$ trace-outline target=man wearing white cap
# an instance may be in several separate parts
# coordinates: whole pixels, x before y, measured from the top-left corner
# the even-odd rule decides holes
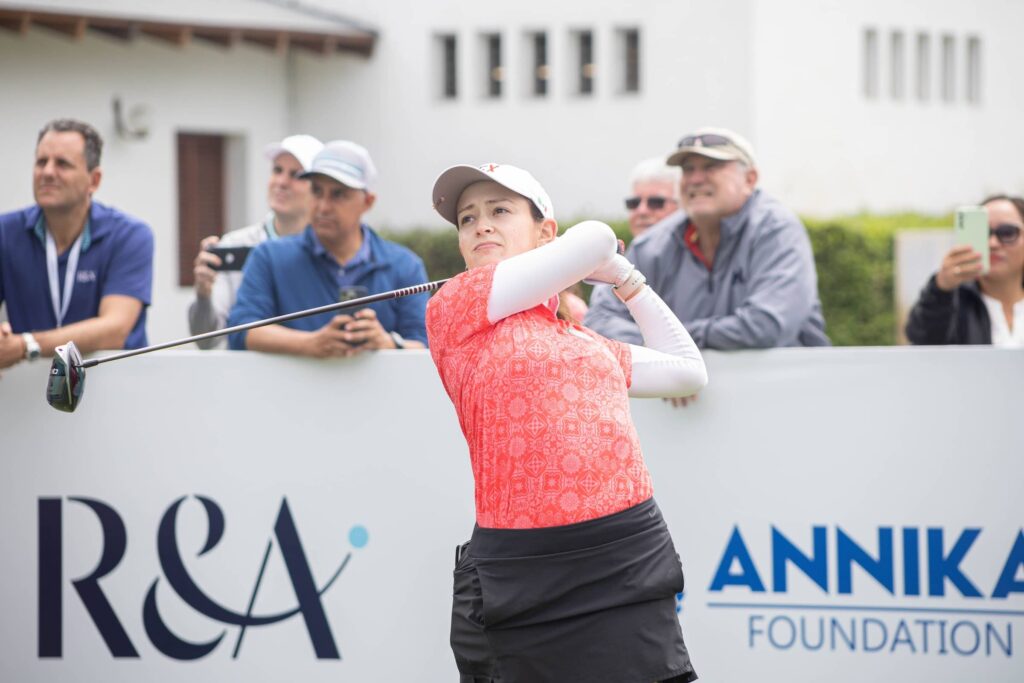
[[[191,334],[199,334],[224,328],[231,308],[234,304],[242,281],[242,272],[239,268],[217,272],[224,265],[220,256],[207,250],[211,247],[253,247],[266,240],[297,233],[309,224],[313,201],[309,181],[298,177],[309,169],[315,156],[324,147],[320,141],[309,135],[293,135],[265,147],[265,156],[272,164],[267,193],[270,210],[261,222],[229,232],[221,236],[210,236],[204,239],[194,262],[195,299],[189,309],[189,322]],[[224,336],[197,342],[202,349],[223,348],[227,345]]]
[[[722,128],[704,128],[684,137],[665,163],[682,168],[681,199],[682,211],[647,229],[632,242],[625,256],[648,277],[648,282],[682,321],[700,348],[733,349],[828,345],[818,292],[814,259],[806,229],[794,213],[757,187],[758,172],[752,145],[738,134]],[[642,343],[640,332],[627,310],[606,287],[595,287],[584,324],[605,336],[634,344]]]
[[[379,237],[361,218],[375,203],[376,168],[366,149],[352,142],[339,140],[327,143],[301,177],[310,179],[313,197],[312,224],[298,234],[262,243],[250,255],[245,266],[245,277],[228,321],[231,326],[354,298],[424,283],[428,279],[422,260],[409,249]],[[427,293],[378,302],[350,314],[326,313],[234,334],[229,337],[229,348],[291,354],[320,358],[354,355],[366,350],[384,349],[425,348],[427,337],[424,323]]]

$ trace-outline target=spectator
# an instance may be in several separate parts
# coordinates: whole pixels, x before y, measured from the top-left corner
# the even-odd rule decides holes
[[[222,265],[220,257],[206,250],[213,245],[254,247],[266,240],[298,233],[309,224],[313,203],[309,181],[298,177],[309,169],[314,157],[324,147],[320,141],[310,135],[293,135],[266,147],[265,155],[272,163],[267,192],[267,199],[270,211],[261,222],[226,233],[223,237],[211,236],[204,239],[194,262],[195,299],[189,309],[189,324],[192,335],[224,329],[231,308],[235,302],[243,273],[239,270],[219,272],[213,269]],[[201,349],[222,348],[227,345],[224,336],[196,342]]]
[[[357,288],[361,296],[424,283],[427,278],[422,260],[406,248],[381,238],[360,219],[375,204],[374,184],[377,171],[366,149],[346,140],[328,143],[315,158],[309,171],[300,176],[311,180],[314,205],[312,224],[300,234],[261,243],[249,256],[235,307],[230,311],[230,326],[336,302]],[[230,336],[230,348],[295,354],[313,357],[351,356],[367,349],[425,348],[426,334],[424,323],[427,293],[377,303],[351,314],[333,315],[328,313],[234,334]]]
[[[724,129],[704,128],[684,137],[666,163],[682,167],[681,201],[684,211],[649,229],[633,241],[625,255],[648,277],[648,282],[685,324],[699,347],[718,349],[764,348],[782,346],[819,346],[828,344],[818,295],[814,259],[807,233],[797,216],[757,187],[758,171],[752,146],[736,133]],[[597,286],[593,292],[585,324],[605,336],[634,344],[643,343],[637,326],[607,286]]]
[[[47,123],[38,135],[33,176],[35,205],[0,216],[0,303],[6,302],[9,321],[0,326],[0,369],[43,356],[52,356],[55,348],[73,339],[83,353],[101,349],[139,348],[146,345],[145,321],[152,290],[153,233],[146,224],[113,208],[91,200],[103,177],[100,162],[103,140],[89,124],[70,119],[58,119]]]
[[[633,170],[631,176],[632,195],[625,200],[626,207],[629,212],[629,222],[630,230],[634,238],[656,223],[664,219],[679,209],[679,195],[680,169],[676,166],[668,166],[663,158],[657,157],[640,162]]]
[[[912,344],[989,344],[1005,347],[1024,347],[1024,198],[999,195],[986,199],[983,203],[988,212],[989,226],[990,270],[983,275],[979,254],[966,245],[955,246],[945,256],[938,271],[927,283],[909,315],[905,332]]]

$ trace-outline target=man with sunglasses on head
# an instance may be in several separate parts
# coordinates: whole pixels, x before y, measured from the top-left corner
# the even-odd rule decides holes
[[[634,238],[652,226],[679,210],[679,194],[680,172],[679,166],[668,166],[662,156],[641,161],[634,169],[631,175],[632,194],[624,201],[629,214],[629,227]]]
[[[683,322],[700,348],[733,349],[828,345],[818,293],[815,264],[807,232],[796,215],[757,187],[758,171],[753,149],[743,137],[727,129],[705,128],[684,137],[665,163],[681,167],[680,198],[682,209],[634,239],[625,256],[647,275],[647,281]],[[625,308],[608,287],[599,286],[594,289],[585,325],[605,336],[632,344],[642,344],[641,333]]]

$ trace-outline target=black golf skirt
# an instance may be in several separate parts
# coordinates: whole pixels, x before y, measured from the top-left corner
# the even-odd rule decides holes
[[[527,530],[474,528],[470,541],[456,549],[451,642],[462,683],[623,683],[684,682],[696,680],[676,614],[676,594],[684,589],[680,562],[661,512],[652,498],[622,512],[572,525]]]

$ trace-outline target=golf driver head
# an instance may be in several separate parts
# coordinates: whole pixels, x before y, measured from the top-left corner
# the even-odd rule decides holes
[[[85,371],[82,367],[82,357],[75,344],[69,341],[66,345],[58,346],[55,350],[46,392],[46,397],[49,404],[56,409],[67,412],[73,412],[81,400],[84,391]]]

